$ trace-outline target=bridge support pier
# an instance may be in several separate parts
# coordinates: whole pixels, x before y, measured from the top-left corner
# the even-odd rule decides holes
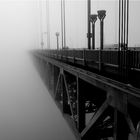
[[[118,111],[115,110],[116,114],[115,112],[115,120],[114,121],[115,125],[114,123],[115,127],[115,135],[114,136],[115,140],[121,140],[119,139],[128,140],[128,133],[129,135],[128,125],[123,114]]]
[[[84,94],[87,94],[85,93],[83,88],[85,87],[83,82],[78,77],[77,79],[77,100],[78,104],[77,102],[78,115],[77,113],[78,117],[78,129],[80,133],[82,132],[85,127],[86,123],[85,120],[86,122],[85,109],[85,103]]]

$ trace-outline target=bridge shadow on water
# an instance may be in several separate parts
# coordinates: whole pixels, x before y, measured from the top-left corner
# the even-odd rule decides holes
[[[1,52],[0,59],[0,140],[60,140],[74,140],[75,138],[67,124],[49,94],[46,88],[36,70],[33,64],[29,54],[25,52]]]

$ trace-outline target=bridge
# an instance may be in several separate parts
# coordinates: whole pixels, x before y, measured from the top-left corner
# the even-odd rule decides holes
[[[118,44],[115,49],[113,44],[110,49],[106,49],[104,43],[104,19],[106,15],[106,10],[99,10],[96,15],[91,15],[90,0],[88,0],[88,13],[88,34],[87,32],[88,43],[87,48],[79,49],[70,49],[65,46],[65,43],[63,44],[61,50],[57,45],[57,49],[41,49],[32,51],[33,58],[42,78],[49,90],[52,97],[71,127],[78,139],[85,140],[95,139],[96,140],[121,140],[119,139],[128,140],[139,140],[140,138],[140,85],[139,81],[140,77],[140,52],[138,48],[130,48],[128,45],[128,28],[129,6],[129,0],[119,0],[119,33]],[[95,46],[95,23],[98,17],[100,21],[100,48],[96,49]],[[91,23],[92,25],[92,34],[91,31]],[[59,35],[57,32],[57,38]]]

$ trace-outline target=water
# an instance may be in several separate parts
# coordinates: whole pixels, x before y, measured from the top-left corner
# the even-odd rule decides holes
[[[32,62],[28,54],[24,52],[20,51],[9,51],[9,52],[5,50],[0,52],[0,140],[76,140],[72,132],[62,116],[60,112],[53,101],[41,79]]]

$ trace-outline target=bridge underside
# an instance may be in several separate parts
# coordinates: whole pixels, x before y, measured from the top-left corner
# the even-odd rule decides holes
[[[56,60],[48,57],[44,57],[44,56],[34,51],[34,59],[41,76],[54,100],[68,121],[72,127],[78,139],[84,140],[88,140],[92,139],[99,140],[105,139],[112,140],[110,139],[119,140],[121,139],[126,140],[136,140],[140,139],[140,128],[139,124],[140,118],[140,99],[139,90],[129,85],[124,84],[104,77],[88,71]]]

